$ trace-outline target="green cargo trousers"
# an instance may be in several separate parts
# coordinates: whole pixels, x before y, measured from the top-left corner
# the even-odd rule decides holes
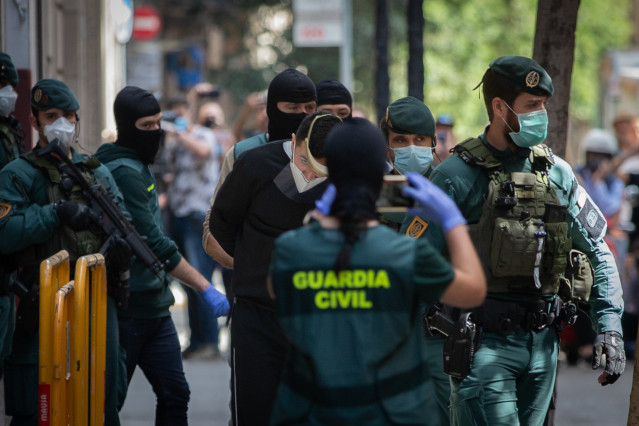
[[[430,336],[425,338],[428,373],[433,386],[438,416],[438,421],[434,424],[443,425],[449,425],[449,402],[451,390],[450,383],[450,377],[443,372],[443,349],[446,339],[441,336]]]
[[[559,336],[556,328],[552,327],[539,331],[526,332],[522,329],[516,332],[505,335],[498,333],[484,333],[481,345],[474,358],[470,375],[462,380],[451,378],[451,404],[450,408],[451,422],[452,426],[488,425],[492,426],[543,425],[549,406],[556,377]]]

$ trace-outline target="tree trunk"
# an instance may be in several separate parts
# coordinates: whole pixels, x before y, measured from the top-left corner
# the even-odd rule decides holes
[[[630,405],[627,424],[629,426],[639,426],[639,355],[636,351],[635,353],[634,368],[631,392],[630,397]],[[638,332],[636,342],[636,348],[639,348],[639,334]]]
[[[547,70],[553,80],[554,94],[547,103],[549,121],[548,136],[545,143],[552,148],[554,153],[561,157],[565,156],[568,127],[568,109],[570,98],[571,77],[573,66],[574,56],[575,34],[580,0],[567,0],[563,1],[547,0],[539,0],[537,15],[533,58],[543,67]]]
[[[423,0],[409,0],[407,11],[408,37],[409,48],[408,71],[408,95],[412,96],[422,101],[424,98],[424,63],[423,59],[424,55],[423,36],[425,22],[423,14]]]
[[[389,85],[390,87],[388,64],[388,17],[386,0],[377,0],[376,5],[376,65],[375,82],[376,86],[375,97],[375,104],[378,122],[384,117],[386,109],[389,104]]]

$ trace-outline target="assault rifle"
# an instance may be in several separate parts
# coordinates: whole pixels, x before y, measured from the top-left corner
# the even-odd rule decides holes
[[[68,154],[55,139],[37,151],[39,156],[54,154],[64,162],[64,171],[70,175],[81,187],[86,196],[91,199],[92,206],[99,216],[99,223],[104,232],[112,238],[115,234],[126,242],[133,252],[159,279],[163,279],[161,272],[165,266],[152,251],[145,242],[143,237],[139,234],[120,210],[104,187],[98,182],[91,184],[74,163],[69,159]]]

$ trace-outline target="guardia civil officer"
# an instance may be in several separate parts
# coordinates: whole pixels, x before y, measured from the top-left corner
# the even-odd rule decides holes
[[[225,179],[233,168],[236,159],[245,151],[270,142],[282,140],[291,140],[291,135],[295,133],[304,118],[316,110],[317,96],[314,83],[308,76],[294,69],[286,69],[275,76],[269,85],[267,93],[267,102],[268,132],[238,142],[227,152],[221,168],[217,186],[210,202],[212,207],[216,195]],[[203,225],[203,245],[206,251],[210,255],[223,266],[229,268],[233,268],[233,259],[224,251],[211,233],[209,226],[211,210],[210,208]]]
[[[0,251],[4,257],[10,257],[19,269],[17,279],[29,294],[20,293],[21,299],[18,310],[12,350],[5,362],[5,388],[6,414],[12,416],[12,425],[38,425],[38,303],[39,267],[41,262],[62,249],[68,250],[72,265],[81,256],[98,252],[109,236],[91,226],[93,217],[88,206],[89,201],[76,185],[70,189],[61,184],[61,161],[50,155],[40,156],[39,151],[54,140],[62,146],[72,160],[92,182],[99,182],[109,191],[124,212],[122,196],[108,169],[94,158],[79,154],[72,146],[76,142],[79,104],[74,94],[64,82],[53,79],[43,79],[36,83],[31,92],[32,115],[29,122],[38,134],[37,147],[11,162],[0,171]],[[107,298],[107,325],[105,387],[105,423],[119,425],[118,404],[126,388],[119,386],[124,374],[117,329],[116,304],[110,292]],[[118,257],[117,253],[106,252],[107,269],[113,260]],[[129,262],[126,257],[119,262]]]
[[[409,172],[417,173],[427,176],[430,172],[433,159],[433,150],[436,144],[435,127],[435,121],[429,108],[422,102],[411,96],[398,99],[387,107],[385,116],[380,122],[380,127],[386,137],[387,143],[387,152],[393,174],[405,174]]]
[[[417,173],[426,177],[432,172],[433,154],[438,141],[436,135],[436,122],[428,106],[418,99],[410,96],[398,99],[387,107],[385,116],[380,122],[380,127],[386,138],[390,174],[397,175],[403,175],[407,173]],[[449,377],[443,372],[442,352],[444,340],[441,336],[428,333],[425,349],[427,354],[428,380],[429,391],[434,393],[437,397],[428,399],[429,409],[438,411],[428,418],[433,425],[445,425],[449,423],[448,401],[450,393]],[[398,231],[406,217],[405,212],[385,212],[379,216],[380,222]],[[413,238],[417,238],[426,228],[425,224],[421,227],[415,226]],[[428,307],[425,303],[420,309],[427,311]]]
[[[19,156],[24,150],[23,140],[24,134],[19,123],[12,114],[14,110],[17,97],[16,88],[19,82],[17,71],[9,55],[0,51],[0,170],[8,163]],[[9,294],[8,287],[15,273],[15,265],[5,264],[7,259],[3,258],[0,262],[0,380],[3,376],[3,360],[10,353],[14,321],[14,296]]]
[[[318,221],[309,226],[287,232],[277,239],[271,265],[271,275],[280,324],[290,343],[289,355],[270,424],[357,425],[428,425],[434,413],[428,410],[428,400],[433,397],[426,390],[427,372],[419,310],[419,301],[433,302],[439,300],[461,307],[475,307],[484,300],[486,289],[480,263],[465,226],[465,221],[458,209],[444,193],[418,173],[408,173],[408,178],[414,187],[406,187],[405,193],[419,201],[418,214],[443,227],[446,242],[451,248],[451,262],[446,261],[427,240],[415,240],[398,234],[376,220],[376,203],[386,169],[386,144],[382,132],[367,120],[356,118],[332,129],[327,139],[326,152],[329,179],[335,186],[334,200],[322,199],[323,207],[328,209],[326,217],[317,210],[312,213]]]
[[[353,101],[352,96],[348,89],[340,82],[334,79],[325,79],[316,84],[317,100],[317,111],[328,112],[336,115],[342,119],[352,118],[352,107]]]
[[[125,203],[133,218],[133,225],[140,234],[146,238],[146,243],[160,260],[165,263],[169,275],[197,291],[202,296],[212,315],[218,317],[228,314],[229,304],[225,296],[213,288],[210,282],[186,261],[179,252],[175,243],[163,234],[156,182],[149,165],[153,163],[160,146],[162,131],[160,124],[162,115],[159,104],[149,91],[133,86],[127,86],[118,93],[114,102],[114,114],[118,133],[116,142],[101,145],[95,155],[108,167],[122,192]],[[118,312],[121,345],[126,351],[127,379],[129,383],[138,364],[152,386],[157,398],[155,425],[186,425],[190,390],[184,374],[179,341],[169,308],[174,302],[167,274],[160,279],[144,266],[141,260],[136,259],[132,264],[130,278],[131,294],[127,309]]]
[[[623,308],[622,293],[618,273],[612,254],[603,239],[606,229],[605,219],[583,188],[579,186],[570,165],[552,154],[543,143],[547,134],[546,100],[555,92],[547,71],[529,57],[505,56],[492,61],[481,82],[490,124],[479,137],[466,140],[456,146],[454,155],[443,162],[430,174],[430,179],[452,197],[467,220],[487,278],[488,296],[483,307],[472,311],[471,320],[484,330],[468,375],[460,365],[451,365],[451,424],[542,425],[548,409],[555,379],[558,348],[558,327],[573,318],[576,303],[587,303],[593,327],[598,335],[594,343],[592,368],[605,367],[598,380],[603,385],[614,383],[624,370],[625,360],[620,320]],[[438,226],[429,226],[425,234],[429,241],[443,249],[443,240]],[[445,345],[455,348],[461,343],[450,335]],[[589,272],[594,270],[594,283],[591,288],[583,284],[588,281]],[[580,263],[579,269],[571,270],[566,266]]]
[[[255,426],[267,424],[286,357],[286,341],[277,322],[274,303],[269,296],[266,283],[274,240],[285,231],[300,227],[307,212],[313,208],[313,204],[322,194],[327,185],[324,155],[324,143],[329,130],[341,122],[340,118],[331,114],[316,112],[304,119],[290,141],[272,142],[250,150],[241,155],[219,191],[212,208],[210,228],[223,249],[234,259],[233,292],[235,296],[231,321],[231,402],[232,424]]]
[[[424,103],[413,97],[409,96],[398,99],[387,107],[385,115],[380,122],[380,127],[386,138],[387,146],[387,168],[388,174],[397,175],[403,175],[409,172],[417,173],[427,176],[432,169],[431,165],[433,161],[433,150],[436,143],[435,130],[435,121],[430,110]],[[381,222],[398,231],[406,216],[404,212],[384,212],[379,218]]]

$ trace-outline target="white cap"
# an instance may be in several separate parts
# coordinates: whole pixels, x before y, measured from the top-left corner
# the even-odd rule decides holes
[[[586,134],[582,140],[582,146],[583,152],[590,152],[616,155],[618,150],[618,145],[614,136],[611,132],[601,129],[591,129]]]

